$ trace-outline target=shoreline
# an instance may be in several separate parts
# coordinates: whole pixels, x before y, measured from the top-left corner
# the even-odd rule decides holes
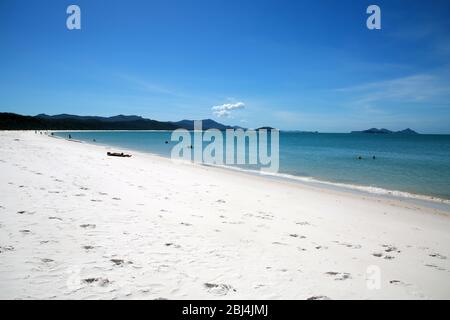
[[[236,166],[218,165],[199,163],[192,162],[188,163],[198,165],[214,168],[222,169],[253,176],[259,176],[265,178],[280,180],[285,180],[304,185],[338,191],[394,200],[404,201],[435,209],[443,210],[450,214],[450,199],[446,199],[435,196],[423,194],[418,194],[405,191],[389,189],[381,187],[329,181],[306,176],[298,176],[281,172],[273,173],[267,173],[260,171],[240,168]],[[95,146],[101,146],[107,148],[117,148],[129,153],[137,152],[145,155],[146,154],[164,159],[172,160],[169,157],[155,153],[133,149],[118,147],[111,145],[80,140],[80,142]],[[89,130],[89,132],[113,132],[117,131],[128,132],[138,131],[145,132],[172,132],[169,130],[98,130],[95,131]],[[78,130],[72,131],[51,130],[50,132],[87,132]],[[65,140],[68,140],[63,137],[53,136],[53,137]]]
[[[450,299],[450,218],[446,212],[403,201],[334,190],[195,164],[177,163],[167,158],[134,151],[132,158],[117,158],[105,156],[113,147],[67,141],[29,132],[0,132],[0,172],[4,180],[0,183],[0,284],[0,298],[11,299],[305,299],[317,297],[336,299]],[[371,279],[374,268],[379,271],[379,278]]]

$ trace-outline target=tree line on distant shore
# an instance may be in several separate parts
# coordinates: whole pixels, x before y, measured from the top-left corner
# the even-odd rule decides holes
[[[143,117],[132,115],[131,116],[121,115],[110,117],[88,116],[81,116],[65,114],[51,116],[43,114],[32,116],[26,116],[13,113],[0,113],[0,130],[173,130],[181,128],[191,130],[193,129],[193,120],[184,120],[176,122],[166,122],[143,118]],[[233,128],[238,128],[221,124],[211,119],[203,120],[203,129],[216,129],[223,130]]]

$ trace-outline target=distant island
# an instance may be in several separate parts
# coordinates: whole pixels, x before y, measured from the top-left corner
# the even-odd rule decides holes
[[[170,130],[181,129],[194,130],[194,120],[184,120],[175,122],[167,121],[167,122],[148,119],[134,115],[119,115],[110,117],[90,116],[82,116],[67,114],[52,115],[40,114],[33,116],[26,116],[13,113],[0,113],[0,130]],[[237,126],[230,126],[219,123],[211,119],[206,119],[202,121],[202,130],[213,129],[223,130],[241,128]]]
[[[255,131],[264,130],[274,130],[275,128],[268,126],[262,126],[264,127],[260,127],[254,130],[257,130]]]
[[[372,129],[369,129],[361,131],[353,131],[350,133],[359,133],[378,134],[418,134],[417,132],[409,128],[399,131],[393,131],[383,128],[379,129],[375,128],[370,128]]]

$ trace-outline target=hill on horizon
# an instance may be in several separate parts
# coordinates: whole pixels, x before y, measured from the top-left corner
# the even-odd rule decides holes
[[[350,133],[359,133],[378,134],[418,134],[417,132],[409,128],[407,128],[403,130],[397,131],[393,131],[383,128],[380,129],[376,128],[371,128],[366,130],[360,131],[353,131]]]
[[[134,115],[118,115],[109,117],[93,116],[82,116],[67,114],[59,114],[55,115],[39,114],[35,116],[26,116],[13,113],[0,113],[0,130],[173,130],[181,128],[189,130],[193,130],[194,126],[194,120],[184,120],[175,122],[167,121],[168,122],[149,119]],[[217,129],[221,130],[237,128],[219,123],[211,119],[206,119],[202,121],[203,129]]]

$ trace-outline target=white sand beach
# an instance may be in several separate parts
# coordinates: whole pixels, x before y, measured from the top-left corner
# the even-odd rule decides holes
[[[32,132],[0,132],[0,299],[327,299],[450,299],[450,218],[449,213],[399,200],[326,189],[204,166],[175,163],[168,159],[136,152],[129,158],[107,157],[106,152],[124,150],[68,141]]]

